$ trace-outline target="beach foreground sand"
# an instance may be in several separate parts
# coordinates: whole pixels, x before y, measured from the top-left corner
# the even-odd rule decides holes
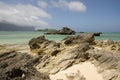
[[[61,71],[54,75],[50,75],[50,79],[52,80],[71,80],[69,79],[66,77],[69,76],[73,76],[73,79],[70,79],[73,80],[82,80],[79,78],[83,76],[86,80],[103,80],[102,75],[103,74],[99,74],[97,71],[97,68],[90,62],[85,62],[83,63],[74,65],[74,66],[68,68],[68,69]]]

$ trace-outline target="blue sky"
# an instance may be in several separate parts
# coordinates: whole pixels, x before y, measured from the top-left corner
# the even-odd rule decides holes
[[[37,28],[35,29],[42,28],[54,28],[58,29],[63,27],[64,26],[68,26],[73,29],[77,31],[94,31],[113,32],[120,32],[120,0],[0,0],[0,21],[4,21],[19,25],[25,25],[34,26]]]

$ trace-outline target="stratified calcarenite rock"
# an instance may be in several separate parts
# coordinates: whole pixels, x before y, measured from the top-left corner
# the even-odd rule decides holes
[[[38,62],[39,58],[40,57],[33,57],[26,53],[9,52],[8,52],[4,53],[0,53],[0,80],[50,80],[48,76],[37,71],[33,66]]]
[[[98,72],[99,70],[99,74],[100,72],[103,76],[103,79],[106,80],[120,80],[120,54],[118,53],[114,53],[102,51],[98,51],[100,52],[96,52],[94,53],[96,54],[92,53],[94,55],[92,55],[94,59],[93,64],[97,67],[99,67]]]
[[[84,43],[88,43],[92,44],[94,41],[94,34],[80,34],[82,35],[73,36],[69,36],[64,39],[63,40],[64,44],[68,45],[71,44],[77,44]]]
[[[67,69],[69,67],[76,63],[85,61],[89,59],[90,58],[88,53],[85,52],[90,49],[89,43],[90,44],[94,42],[94,35],[92,34],[80,34],[82,35],[68,37],[63,40],[62,41],[58,43],[54,41],[47,40],[45,37],[46,36],[41,36],[37,38],[35,38],[31,40],[30,40],[29,44],[31,49],[31,51],[38,51],[36,52],[40,57],[40,63],[35,67],[42,72],[47,73],[52,73],[50,74],[56,73],[61,70]],[[71,43],[66,43],[69,39],[72,40]],[[73,43],[73,46],[70,46],[72,45]],[[72,44],[70,45],[68,44]]]

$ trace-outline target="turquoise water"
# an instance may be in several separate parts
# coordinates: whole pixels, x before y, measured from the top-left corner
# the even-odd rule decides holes
[[[104,33],[100,35],[102,36],[98,37],[95,37],[96,40],[103,40],[110,39],[116,41],[120,41],[120,32],[110,32],[112,33],[108,32],[110,33]]]
[[[43,35],[45,34],[42,32],[31,32],[27,31],[29,32],[19,31],[0,31],[0,44],[15,44],[24,43],[28,43],[30,39]],[[102,33],[100,37],[94,37],[98,40],[102,40],[111,39],[116,41],[120,40],[120,33],[103,33],[103,35]],[[65,38],[67,35],[45,35],[47,39],[58,41],[59,41]],[[77,33],[77,35],[79,34],[81,33]]]

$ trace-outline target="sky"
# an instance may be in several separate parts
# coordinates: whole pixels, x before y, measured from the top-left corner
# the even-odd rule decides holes
[[[52,28],[59,29],[65,26],[67,26],[77,31],[89,32],[93,31],[108,32],[120,32],[120,0],[0,0],[0,22],[5,22],[23,26],[33,26],[37,29]]]

